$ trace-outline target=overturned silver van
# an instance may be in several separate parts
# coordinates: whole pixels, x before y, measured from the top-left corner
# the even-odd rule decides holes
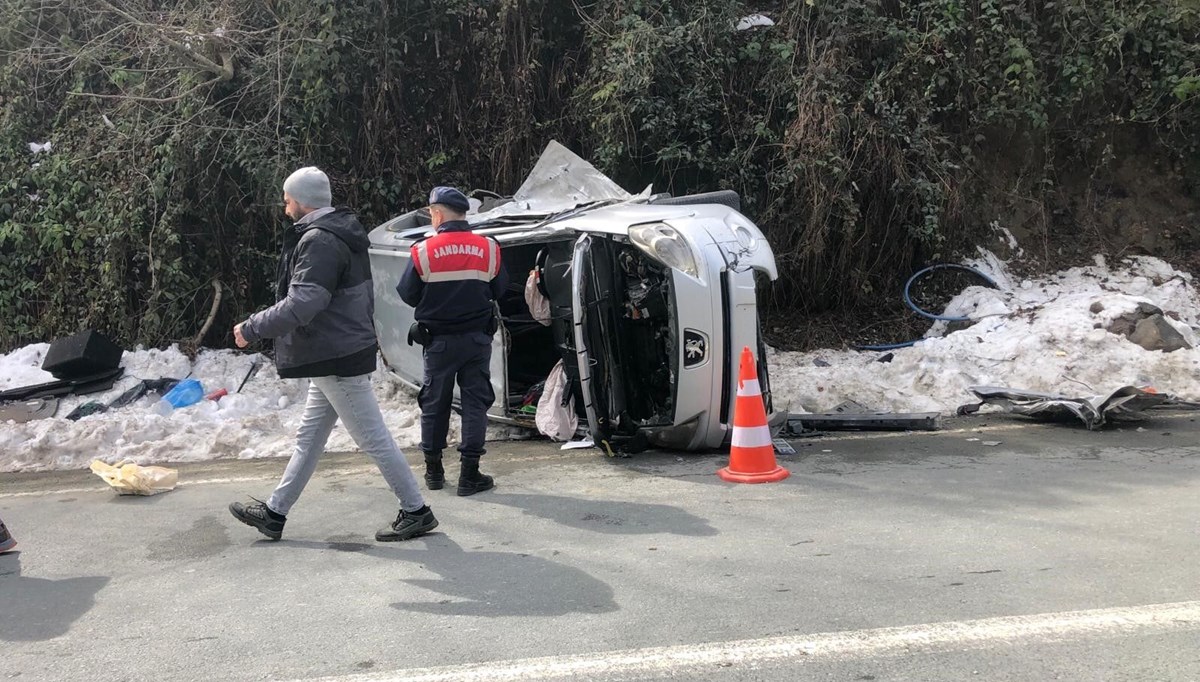
[[[744,346],[755,350],[760,382],[770,410],[770,385],[755,295],[758,279],[778,277],[773,252],[756,225],[738,211],[739,199],[733,191],[681,197],[628,193],[564,147],[552,141],[520,190],[508,199],[487,199],[467,216],[476,231],[497,239],[511,282],[500,304],[501,326],[493,342],[491,376],[497,399],[489,413],[496,421],[533,427],[533,417],[521,408],[529,392],[562,360],[576,399],[576,409],[596,444],[610,450],[637,443],[687,450],[715,448],[729,442],[740,352]],[[406,342],[414,310],[400,299],[395,287],[409,262],[411,246],[433,233],[426,210],[403,214],[375,228],[370,235],[375,297],[375,321],[384,360],[398,379],[416,389],[423,376],[421,348]],[[548,326],[534,319],[526,302],[525,285],[532,272],[539,275],[538,287],[548,300],[552,318]]]

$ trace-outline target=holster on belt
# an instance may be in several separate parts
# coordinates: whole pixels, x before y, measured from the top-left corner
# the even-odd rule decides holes
[[[423,347],[428,345],[432,340],[432,334],[427,326],[420,322],[413,322],[409,329],[407,338],[407,342],[410,346],[415,343]]]

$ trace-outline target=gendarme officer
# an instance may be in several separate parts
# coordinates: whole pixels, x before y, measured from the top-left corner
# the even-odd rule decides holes
[[[499,244],[494,239],[473,233],[464,217],[470,207],[465,195],[453,187],[435,187],[429,195],[429,214],[437,234],[412,246],[411,260],[396,289],[404,301],[415,308],[416,323],[409,336],[423,345],[424,377],[418,398],[421,409],[421,445],[426,465],[425,479],[430,490],[442,489],[445,478],[441,454],[446,445],[453,390],[456,380],[460,389],[462,433],[459,447],[461,467],[457,495],[466,496],[493,488],[493,479],[479,472],[480,457],[484,454],[487,413],[495,398],[490,379],[491,343],[498,324],[494,305],[507,285],[508,277],[502,264]]]

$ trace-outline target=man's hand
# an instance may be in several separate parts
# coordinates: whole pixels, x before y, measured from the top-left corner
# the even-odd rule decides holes
[[[233,333],[237,347],[244,348],[248,346],[249,344],[242,333],[242,327],[244,323],[238,323],[233,329]]]

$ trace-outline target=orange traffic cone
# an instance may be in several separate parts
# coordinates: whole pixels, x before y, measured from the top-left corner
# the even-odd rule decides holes
[[[758,381],[755,360],[749,348],[744,346],[740,361],[739,379],[734,412],[734,422],[729,465],[717,471],[720,478],[730,482],[751,483],[775,482],[789,477],[787,470],[777,465],[760,386]]]

